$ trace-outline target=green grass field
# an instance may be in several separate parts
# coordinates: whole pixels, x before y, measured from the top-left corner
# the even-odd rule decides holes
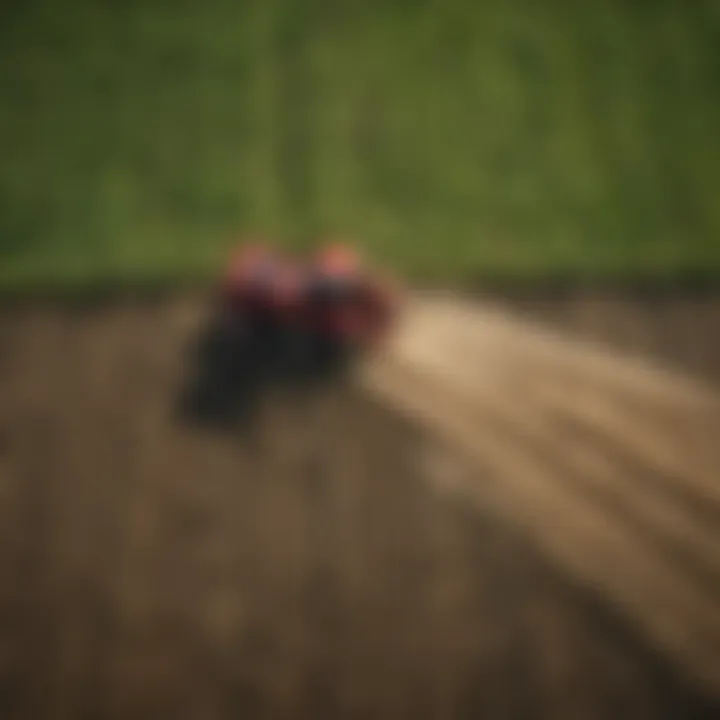
[[[540,278],[553,275],[674,277],[694,272],[720,273],[720,6],[713,0],[585,0],[575,3],[558,0],[213,0],[131,0],[115,3],[27,0],[15,10],[0,10],[0,287],[132,280],[147,281],[206,278],[223,258],[233,233],[263,232],[299,248],[319,233],[336,232],[356,238],[379,259],[415,277],[436,281],[474,277]]]

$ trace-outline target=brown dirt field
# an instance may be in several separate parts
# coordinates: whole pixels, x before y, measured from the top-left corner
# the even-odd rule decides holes
[[[486,507],[467,504],[428,481],[417,453],[432,446],[432,440],[352,387],[337,385],[304,397],[268,396],[251,438],[200,432],[177,423],[171,410],[182,379],[185,342],[193,325],[193,303],[166,301],[71,309],[13,308],[0,315],[0,717],[15,720],[55,718],[393,718],[718,718],[720,705],[683,683],[672,664],[654,654],[633,626],[617,617],[603,598],[553,568],[528,541]]]

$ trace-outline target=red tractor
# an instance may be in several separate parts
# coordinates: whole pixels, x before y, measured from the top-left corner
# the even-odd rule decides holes
[[[306,261],[275,251],[263,243],[245,244],[233,258],[219,288],[220,315],[201,333],[196,348],[197,366],[182,400],[183,411],[198,420],[229,423],[239,416],[247,419],[264,389],[271,385],[291,383],[296,388],[341,375],[357,354],[375,349],[391,327],[397,305],[397,294],[390,284],[363,264],[352,249],[337,243],[329,243]]]
[[[371,349],[384,337],[392,324],[398,300],[398,292],[388,281],[368,268],[353,249],[341,243],[329,243],[306,262],[279,253],[262,244],[245,245],[233,258],[222,288],[222,300],[231,320],[244,324],[265,325],[306,333],[359,350]]]

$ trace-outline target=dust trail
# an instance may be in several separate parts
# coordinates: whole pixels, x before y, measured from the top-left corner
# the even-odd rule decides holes
[[[617,356],[591,345],[571,342],[532,324],[449,297],[417,298],[409,307],[400,330],[384,356],[363,369],[364,383],[401,410],[424,422],[480,468],[490,468],[492,481],[472,473],[447,471],[455,488],[482,505],[491,503],[531,535],[550,556],[574,576],[598,590],[625,612],[653,643],[714,692],[720,692],[720,568],[716,554],[720,543],[720,452],[713,438],[720,427],[720,401],[712,388],[653,366]]]

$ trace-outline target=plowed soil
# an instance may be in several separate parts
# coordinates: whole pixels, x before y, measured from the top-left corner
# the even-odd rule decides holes
[[[653,652],[640,633],[596,593],[559,570],[511,525],[481,506],[440,491],[419,460],[434,441],[345,382],[293,393],[270,387],[251,426],[242,433],[199,428],[183,423],[174,412],[185,374],[186,344],[198,327],[196,302],[168,300],[88,308],[13,308],[0,315],[0,718],[23,720],[54,718],[204,718],[380,718],[418,720],[425,718],[718,718],[720,705],[677,673],[673,663]]]

